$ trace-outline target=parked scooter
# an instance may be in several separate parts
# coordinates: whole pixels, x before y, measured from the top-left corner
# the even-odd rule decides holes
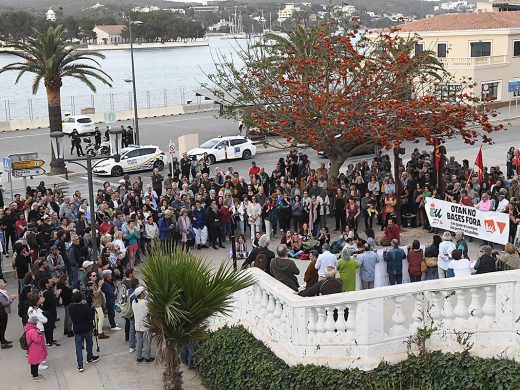
[[[99,156],[101,157],[110,156],[110,142],[106,141],[102,142],[100,145],[96,145],[96,144],[92,142],[90,138],[84,138],[83,140],[86,145],[85,152],[87,154],[91,156],[91,157],[95,157]]]

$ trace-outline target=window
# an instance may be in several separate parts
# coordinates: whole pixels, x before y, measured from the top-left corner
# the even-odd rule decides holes
[[[470,56],[473,57],[484,57],[491,56],[491,42],[486,42],[481,41],[477,42],[470,42]]]
[[[92,123],[92,120],[89,118],[81,118],[77,119],[77,122],[83,124],[88,123]]]
[[[481,100],[498,100],[499,96],[499,88],[500,82],[496,81],[498,82],[487,82],[482,84],[481,87]]]
[[[140,149],[139,150],[139,155],[142,156],[146,156],[150,155],[155,154],[156,150],[155,148],[142,148]]]
[[[416,43],[415,46],[415,54],[418,54],[424,51],[424,44],[420,43]]]
[[[445,43],[438,43],[437,46],[437,57],[442,58],[448,57],[447,56],[447,44]]]
[[[133,150],[129,152],[124,156],[127,158],[133,158],[138,157],[139,153],[139,150]]]
[[[437,95],[439,98],[449,102],[456,102],[458,98],[458,96],[462,91],[462,86],[457,84],[441,84],[443,85],[438,85],[436,88]]]
[[[243,138],[239,139],[235,139],[231,140],[231,145],[233,146],[242,144],[248,142],[244,139]]]
[[[513,41],[513,56],[516,57],[520,56],[520,41]]]

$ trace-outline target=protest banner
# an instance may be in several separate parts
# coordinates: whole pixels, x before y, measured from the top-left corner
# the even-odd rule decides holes
[[[432,227],[454,232],[460,230],[466,235],[490,242],[502,244],[507,244],[509,237],[509,215],[506,213],[501,213],[490,211],[481,211],[471,207],[432,198],[426,198],[425,208],[429,222]]]

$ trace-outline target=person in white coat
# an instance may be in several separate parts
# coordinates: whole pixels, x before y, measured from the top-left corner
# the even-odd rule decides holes
[[[252,197],[251,202],[248,202],[246,211],[248,216],[248,222],[250,226],[251,232],[251,241],[254,241],[256,232],[261,232],[262,219],[261,216],[262,209],[260,204],[257,201],[255,197]]]
[[[145,320],[148,313],[148,303],[146,299],[146,295],[145,288],[141,286],[135,289],[130,298],[132,302],[132,308],[135,321],[136,343],[137,363],[146,362],[151,362],[155,359],[151,355],[151,335],[145,325]]]

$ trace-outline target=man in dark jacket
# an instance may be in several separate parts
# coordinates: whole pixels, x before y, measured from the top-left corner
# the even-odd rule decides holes
[[[480,247],[480,251],[481,255],[477,260],[475,264],[474,269],[476,270],[476,274],[480,274],[492,272],[496,271],[495,259],[492,256],[492,247],[485,245]]]
[[[286,245],[280,244],[277,248],[276,252],[277,256],[270,264],[270,268],[272,276],[279,281],[295,291],[299,291],[298,290],[299,285],[296,277],[300,272],[293,260],[289,259],[287,255],[288,250]]]
[[[105,295],[107,314],[110,325],[112,331],[118,331],[122,329],[116,325],[115,320],[115,306],[117,293],[115,284],[112,280],[112,270],[103,270],[102,275],[104,282],[101,290]]]
[[[270,266],[271,262],[275,257],[275,253],[268,249],[268,245],[270,244],[270,240],[269,235],[265,234],[259,238],[259,245],[251,251],[249,255],[244,262],[241,269],[244,269],[254,262],[259,254],[264,254],[267,259],[267,266],[265,271],[272,276]]]
[[[327,266],[325,274],[325,279],[318,282],[312,286],[305,289],[297,294],[304,297],[309,297],[321,295],[326,295],[338,293],[342,293],[342,288],[343,282],[339,279],[336,278],[336,269],[332,266]]]
[[[159,169],[158,168],[154,168],[153,173],[151,177],[152,187],[155,192],[156,192],[158,197],[162,196],[162,189],[163,185],[162,184],[164,179],[162,175],[159,173]]]
[[[81,292],[77,291],[73,293],[72,302],[69,307],[69,314],[71,318],[73,326],[73,330],[75,337],[75,344],[77,363],[77,369],[79,372],[83,372],[83,354],[82,352],[84,341],[86,345],[87,359],[87,363],[93,363],[99,360],[99,356],[95,356],[92,351],[93,347],[93,341],[92,336],[93,330],[94,312],[86,303],[82,301],[83,297]]]
[[[404,251],[399,247],[399,243],[397,239],[393,239],[391,242],[392,248],[384,253],[383,259],[387,264],[387,271],[390,285],[401,284],[402,282],[402,274],[403,260],[406,259],[406,255]]]

